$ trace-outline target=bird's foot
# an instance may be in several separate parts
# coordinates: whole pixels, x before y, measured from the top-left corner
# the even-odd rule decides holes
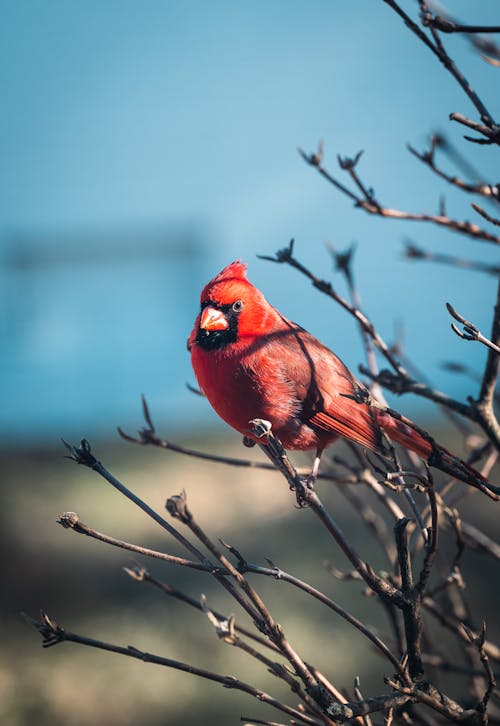
[[[272,430],[272,423],[264,419],[257,418],[249,421],[251,428],[248,433],[260,439],[267,439]]]
[[[307,507],[307,499],[306,490],[309,489],[307,483],[307,479],[303,479],[301,485],[295,486],[294,490],[295,492],[296,502],[297,508],[301,509]]]
[[[314,489],[315,482],[316,482],[317,475],[314,471],[310,471],[312,472],[303,480],[304,484],[304,486],[308,489]]]

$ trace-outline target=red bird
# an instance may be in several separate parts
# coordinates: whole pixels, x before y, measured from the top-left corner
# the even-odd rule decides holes
[[[200,387],[219,416],[241,434],[254,438],[249,432],[250,421],[257,418],[270,421],[273,432],[286,448],[294,450],[316,450],[316,456],[310,479],[315,480],[323,450],[340,436],[357,443],[372,451],[384,453],[382,433],[427,460],[433,450],[431,443],[412,428],[384,411],[349,398],[366,389],[335,354],[303,328],[287,319],[265,299],[262,293],[247,280],[245,263],[237,261],[225,267],[201,292],[201,308],[188,341],[193,368]],[[457,459],[439,447],[439,454]],[[462,463],[465,467],[483,480],[481,475]]]

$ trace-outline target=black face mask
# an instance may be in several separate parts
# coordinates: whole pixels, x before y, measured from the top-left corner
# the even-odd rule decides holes
[[[232,343],[236,342],[238,335],[238,312],[235,311],[232,304],[223,305],[219,305],[209,302],[209,305],[223,312],[228,323],[228,328],[221,330],[206,330],[199,327],[196,336],[196,344],[205,350],[220,350]]]

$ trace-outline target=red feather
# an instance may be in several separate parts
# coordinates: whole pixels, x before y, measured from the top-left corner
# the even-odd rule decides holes
[[[245,263],[237,261],[230,264],[205,286],[201,295],[201,309],[211,308],[205,319],[212,321],[205,330],[199,314],[188,342],[194,371],[200,387],[217,413],[231,426],[242,434],[249,435],[250,420],[259,418],[271,421],[273,432],[287,449],[315,450],[319,453],[340,435],[375,452],[383,452],[382,432],[426,460],[433,451],[431,443],[408,424],[364,403],[358,403],[354,398],[364,387],[335,354],[309,333],[279,313],[247,279]],[[439,447],[439,454],[453,458],[452,454]],[[482,479],[480,474],[469,468],[478,477]]]

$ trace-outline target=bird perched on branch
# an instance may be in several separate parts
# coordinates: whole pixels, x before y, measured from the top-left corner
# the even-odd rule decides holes
[[[486,482],[479,473],[435,443],[431,438],[386,410],[370,405],[368,391],[336,355],[311,334],[285,317],[267,301],[261,292],[247,280],[245,263],[235,261],[226,267],[203,288],[201,295],[201,308],[188,341],[192,364],[200,388],[221,418],[246,437],[257,441],[256,436],[249,431],[252,419],[263,419],[271,423],[273,432],[287,449],[316,451],[310,482],[317,476],[322,451],[340,436],[357,443],[369,450],[382,454],[387,451],[383,441],[383,434],[440,468],[468,481],[470,477]]]

